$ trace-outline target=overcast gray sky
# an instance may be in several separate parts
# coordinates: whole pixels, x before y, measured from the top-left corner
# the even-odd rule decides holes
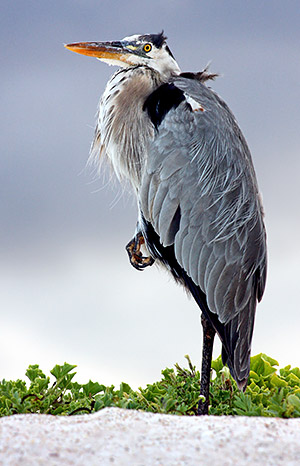
[[[93,135],[94,119],[98,100],[113,69],[94,59],[73,54],[63,48],[65,42],[119,39],[135,33],[166,31],[169,46],[184,71],[199,71],[211,60],[211,70],[222,75],[212,86],[227,102],[235,114],[250,146],[265,207],[269,249],[269,273],[265,296],[258,308],[253,344],[253,354],[264,352],[279,360],[280,364],[300,365],[299,343],[300,314],[298,293],[300,270],[299,226],[300,220],[299,145],[300,7],[298,1],[216,1],[176,0],[144,2],[134,1],[55,0],[51,2],[2,0],[0,9],[1,65],[1,103],[0,238],[1,242],[0,287],[1,324],[0,333],[0,379],[22,377],[28,364],[39,363],[46,371],[64,360],[78,365],[79,378],[84,381],[90,378],[106,383],[119,383],[123,380],[136,386],[159,379],[161,368],[183,361],[187,353],[198,366],[201,359],[202,334],[197,306],[166,274],[154,267],[140,274],[129,266],[124,246],[132,236],[136,220],[135,202],[129,195],[122,196],[122,187],[105,175],[96,181],[85,165]],[[221,351],[217,345],[215,356]]]

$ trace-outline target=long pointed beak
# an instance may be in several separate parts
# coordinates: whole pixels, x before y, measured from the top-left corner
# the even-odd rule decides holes
[[[124,55],[130,53],[128,50],[124,50],[121,42],[77,42],[79,43],[66,44],[64,45],[67,49],[77,53],[98,58],[103,59],[107,59],[122,60]]]

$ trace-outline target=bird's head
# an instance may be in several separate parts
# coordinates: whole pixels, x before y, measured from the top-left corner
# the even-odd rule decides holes
[[[69,44],[65,45],[66,48],[77,53],[95,57],[100,60],[109,64],[121,67],[132,67],[140,65],[150,67],[158,72],[167,79],[169,77],[180,73],[180,69],[169,48],[166,43],[166,38],[163,33],[157,34],[151,34],[135,35],[126,37],[120,41],[102,42],[82,42]]]

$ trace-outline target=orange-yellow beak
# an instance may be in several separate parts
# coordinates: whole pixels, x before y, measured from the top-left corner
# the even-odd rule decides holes
[[[115,60],[126,61],[125,58],[126,55],[130,54],[130,50],[125,50],[121,42],[78,42],[80,43],[65,44],[65,48],[77,53],[102,59],[111,59]]]

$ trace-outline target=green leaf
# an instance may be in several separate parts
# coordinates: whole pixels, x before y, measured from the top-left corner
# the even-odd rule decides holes
[[[294,385],[296,385],[300,386],[300,380],[293,372],[289,372],[291,373],[286,377],[286,380],[288,380],[290,385],[296,386]]]
[[[249,377],[250,380],[252,381],[256,381],[256,382],[260,380],[260,378],[258,374],[252,370],[250,370]]]
[[[220,355],[217,359],[212,361],[211,365],[212,369],[214,369],[218,375],[222,368],[223,370],[224,365],[222,361],[222,359]]]
[[[71,365],[65,362],[63,366],[59,365],[56,365],[50,372],[56,379],[60,379],[64,377],[72,370],[76,367],[78,366],[74,365]]]
[[[98,393],[104,391],[105,391],[106,387],[103,385],[101,385],[97,382],[95,382],[95,383],[90,380],[89,381],[87,384],[83,385],[82,386],[83,391],[86,396],[93,396]]]
[[[270,379],[270,382],[272,386],[277,387],[284,387],[288,385],[288,382],[286,381],[282,378],[276,374],[273,374]]]
[[[122,389],[124,393],[130,394],[132,391],[131,386],[126,383],[122,382],[121,385],[122,385]]]
[[[300,379],[300,369],[298,367],[294,367],[296,368],[291,369],[291,373],[292,373]]]
[[[295,408],[299,411],[299,415],[300,413],[300,397],[294,394],[292,394],[287,397],[288,404],[289,403]]]
[[[263,353],[261,353],[262,358],[266,361],[272,366],[279,366],[279,365],[278,361],[270,357]]]
[[[259,375],[263,377],[267,377],[277,371],[276,370],[276,369],[272,367],[271,363],[268,361],[263,353],[260,353],[260,354],[251,358],[251,362],[250,366],[252,371]],[[270,361],[276,361],[270,358],[267,358],[272,360]]]
[[[281,376],[284,377],[290,373],[290,371],[291,365],[287,365],[289,366],[286,366],[279,371]]]
[[[46,378],[46,377],[42,371],[40,370],[39,365],[29,365],[28,369],[27,369],[25,374],[29,379],[32,383],[36,378]]]

